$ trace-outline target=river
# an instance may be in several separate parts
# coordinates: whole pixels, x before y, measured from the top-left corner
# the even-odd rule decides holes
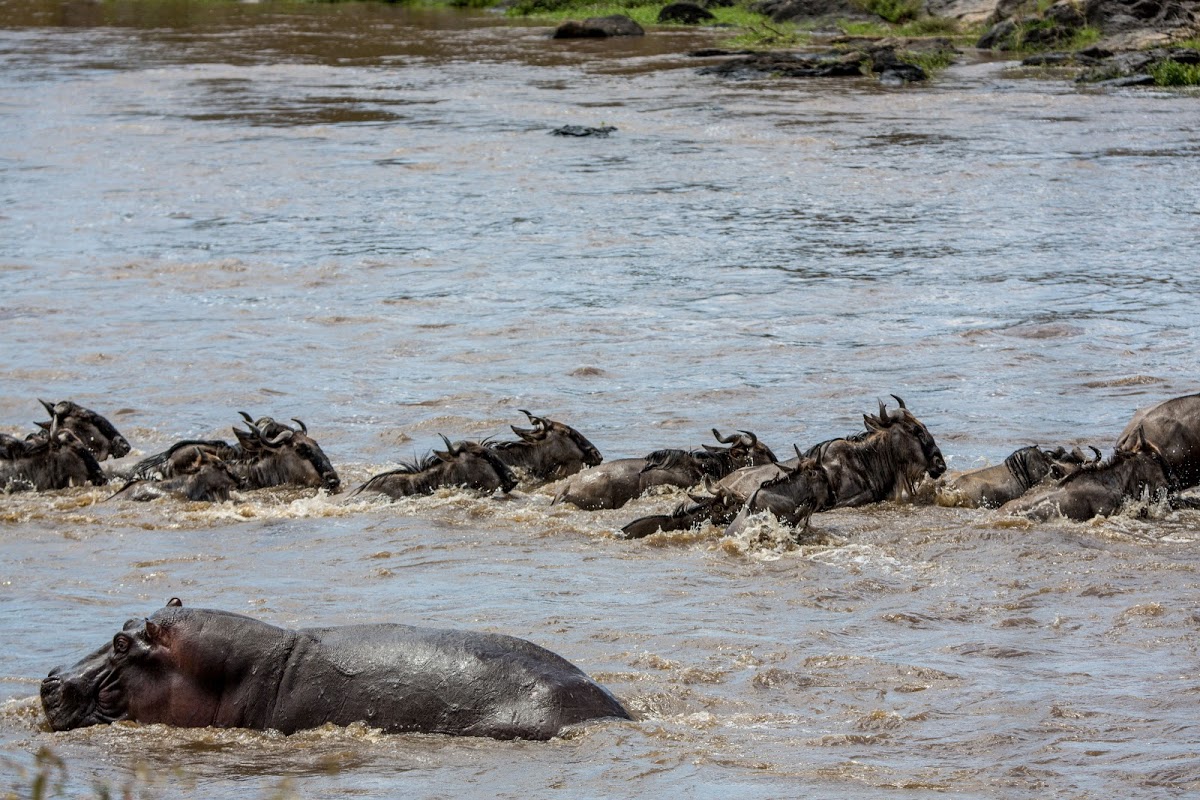
[[[640,40],[550,41],[549,26],[486,13],[354,4],[0,0],[0,431],[21,436],[46,415],[37,401],[72,399],[109,417],[135,447],[118,468],[182,438],[230,438],[239,412],[303,419],[350,487],[449,438],[504,436],[526,409],[578,427],[609,459],[711,442],[710,428],[753,430],[779,453],[854,431],[894,393],[931,429],[953,472],[996,462],[1023,444],[1096,446],[1107,453],[1136,408],[1198,389],[1200,275],[1190,263],[1200,244],[1200,110],[1193,95],[1145,89],[1085,90],[1050,76],[1015,76],[1010,63],[967,55],[927,85],[888,89],[869,79],[729,81],[699,74],[690,50],[720,41],[720,31],[655,30]],[[673,507],[683,494],[652,495],[616,512],[551,506],[552,486],[489,499],[454,490],[392,504],[293,490],[247,493],[226,504],[108,502],[110,487],[0,496],[0,790],[28,796],[39,769],[59,796],[205,797],[683,798],[1184,797],[1200,792],[1197,512],[1157,509],[1084,523],[1022,523],[987,512],[893,503],[816,515],[810,542],[795,548],[768,525],[731,540],[714,528],[626,543],[613,534],[630,518]],[[567,657],[613,691],[637,720],[598,724],[547,743],[384,735],[360,725],[295,734],[123,725],[50,733],[35,694],[49,668],[76,660],[173,597],[293,627],[384,621],[496,631],[528,638]],[[550,136],[561,125],[615,126],[607,139]]]

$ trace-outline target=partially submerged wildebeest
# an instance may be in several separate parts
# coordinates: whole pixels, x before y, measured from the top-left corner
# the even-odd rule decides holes
[[[519,483],[513,473],[491,448],[476,442],[464,441],[452,444],[446,437],[441,436],[447,450],[432,452],[420,461],[404,464],[395,470],[375,475],[354,491],[351,496],[367,491],[384,494],[394,499],[407,496],[430,494],[443,487],[465,487],[490,494],[498,489],[508,493]]]
[[[1043,450],[1035,445],[1017,449],[1000,464],[968,471],[950,478],[937,488],[937,501],[939,505],[972,508],[998,508],[1005,503],[1017,498],[1049,479],[1059,480],[1088,464],[1100,461],[1100,452],[1094,448],[1095,458],[1090,461],[1077,447],[1069,452],[1060,446],[1054,450]]]
[[[804,458],[817,458],[835,500],[832,507],[849,507],[887,500],[897,500],[912,496],[916,485],[925,475],[936,478],[945,472],[946,464],[932,436],[921,422],[908,411],[902,399],[893,395],[900,408],[891,414],[880,400],[878,418],[864,414],[865,433],[826,441],[812,447],[804,455],[772,467],[744,470],[730,475],[715,495],[717,505],[704,501],[677,509],[673,514],[648,517],[636,520],[623,528],[626,538],[641,538],[657,530],[681,530],[712,519],[721,522],[736,504],[733,514],[764,482],[781,477],[780,466],[797,467]]]
[[[936,443],[926,427],[909,411],[900,396],[892,395],[900,408],[889,414],[883,402],[879,401],[879,416],[864,415],[866,434],[827,441],[811,448],[806,455],[811,456],[820,452],[821,462],[828,474],[837,498],[836,507],[853,507],[886,500],[900,500],[913,495],[916,485],[926,474],[935,479],[946,471],[946,463]]]
[[[707,477],[718,480],[740,467],[775,463],[775,454],[750,431],[741,431],[731,436],[722,436],[716,428],[711,431],[718,441],[730,447],[723,448],[704,444],[700,450],[669,449],[656,451],[643,458],[618,459],[580,472],[558,491],[552,503],[568,502],[583,510],[618,509],[655,486],[671,486],[686,488],[697,486]]]
[[[1175,493],[1200,484],[1200,393],[1171,399],[1137,412],[1115,443],[1118,450],[1129,450],[1133,439],[1140,428],[1145,440],[1156,447],[1171,469],[1172,480],[1171,491]]]
[[[585,467],[599,465],[603,460],[602,455],[589,440],[575,429],[565,424],[532,414],[522,409],[534,427],[530,429],[510,426],[512,431],[520,438],[516,441],[484,442],[509,467],[520,471],[537,481],[553,481],[573,475]]]
[[[283,485],[321,487],[333,494],[340,490],[340,478],[317,442],[309,436],[306,425],[297,419],[295,428],[266,417],[253,424],[247,422],[248,431],[232,428],[238,442],[232,445],[222,440],[187,440],[175,443],[167,450],[139,462],[130,473],[132,478],[163,480],[186,474],[186,466],[193,462],[193,448],[198,448],[224,461],[243,482],[246,489],[257,489]]]
[[[1107,462],[1088,465],[1044,491],[1030,494],[1011,501],[1000,508],[1001,514],[1020,515],[1043,521],[1059,516],[1080,521],[1098,516],[1109,516],[1117,512],[1128,502],[1156,502],[1165,499],[1173,483],[1172,469],[1161,450],[1147,440],[1139,427],[1130,436],[1122,438],[1126,446],[1117,450]]]
[[[34,435],[24,440],[0,434],[0,490],[7,492],[27,490],[41,491],[66,488],[90,483],[98,486],[106,484],[107,478],[94,455],[74,433],[68,430],[60,430],[53,424],[45,434]]]
[[[54,404],[38,399],[51,417],[50,421],[36,423],[47,435],[54,426],[59,430],[70,430],[92,452],[97,461],[103,461],[110,457],[120,458],[128,454],[131,448],[129,443],[104,416],[70,401],[64,401]]]
[[[108,499],[121,498],[138,501],[146,501],[168,496],[194,501],[223,502],[229,500],[232,491],[245,488],[245,481],[234,472],[231,465],[209,451],[197,446],[178,451],[175,455],[176,465],[175,477],[163,479],[134,478]],[[190,462],[185,462],[185,457],[190,458]]]
[[[818,457],[803,457],[797,449],[797,458],[789,461],[741,468],[714,482],[706,478],[704,487],[709,496],[689,495],[692,502],[680,504],[671,514],[642,517],[623,527],[622,532],[626,539],[639,539],[659,531],[685,530],[710,522],[717,525],[727,525],[726,536],[738,532],[751,514],[770,513],[788,525],[801,527],[800,532],[806,531],[812,513],[833,507],[836,499],[827,475]]]

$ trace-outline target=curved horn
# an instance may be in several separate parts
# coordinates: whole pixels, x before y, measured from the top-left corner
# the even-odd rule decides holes
[[[747,440],[742,443],[747,447],[754,447],[757,443],[757,436],[752,432],[744,430],[739,430],[739,432],[745,436]]]
[[[238,411],[239,415],[244,419],[247,424],[253,426],[255,421],[247,412],[243,411]]]
[[[1103,459],[1102,452],[1094,446],[1089,445],[1089,449],[1093,451],[1095,455],[1094,462],[1098,462]]]
[[[56,415],[56,413],[53,405],[39,398],[38,402],[43,405],[43,406],[53,419]]]
[[[540,417],[533,415],[530,411],[523,409],[519,409],[521,413],[525,414],[531,423],[539,428],[543,428],[547,427],[544,420]]]
[[[729,444],[735,442],[738,438],[737,436],[731,435],[727,437],[722,436],[716,428],[712,428],[712,433],[718,442],[725,444]]]
[[[440,438],[442,439],[445,444],[448,453],[452,456],[458,455],[458,453],[455,449],[453,445],[444,434],[439,434]]]
[[[307,434],[307,428],[305,424],[302,420],[295,418],[291,418],[293,422],[295,422],[300,428],[302,433]]]
[[[879,419],[882,425],[885,427],[889,425],[891,421],[890,416],[886,410],[885,403],[881,400],[879,400]]]
[[[900,409],[906,409],[906,405],[902,398],[894,394],[890,395],[895,399]]]

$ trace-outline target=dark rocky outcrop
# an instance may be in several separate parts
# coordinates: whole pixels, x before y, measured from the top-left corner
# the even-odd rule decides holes
[[[1185,48],[1158,48],[1150,50],[1121,53],[1104,58],[1091,57],[1077,53],[1075,64],[1089,67],[1075,79],[1079,82],[1116,86],[1150,85],[1155,82],[1152,72],[1157,66],[1167,61],[1188,65],[1200,65],[1200,50]]]
[[[716,18],[711,12],[693,2],[673,2],[663,7],[657,18],[658,23],[677,23],[693,25],[711,21]]]
[[[645,34],[644,29],[628,16],[618,14],[604,17],[589,18],[582,21],[569,20],[563,23],[554,31],[553,38],[557,39],[578,38],[599,38],[623,36],[641,36]]]
[[[991,27],[977,43],[979,48],[1000,50],[1031,49],[1051,50],[1067,44],[1085,27],[1096,29],[1104,37],[1099,45],[1113,53],[1152,48],[1194,36],[1200,31],[1200,0],[1062,0],[1040,11],[1032,0],[999,0],[989,20]]]
[[[843,48],[815,53],[775,52],[755,53],[727,60],[717,65],[701,68],[699,73],[735,79],[750,79],[771,76],[797,78],[863,76],[869,74],[878,74],[882,82],[895,85],[926,80],[928,76],[920,66],[905,61],[904,54],[909,51],[905,45],[917,41],[931,49],[954,50],[948,40],[919,40],[887,39],[875,41],[855,39],[845,41]]]

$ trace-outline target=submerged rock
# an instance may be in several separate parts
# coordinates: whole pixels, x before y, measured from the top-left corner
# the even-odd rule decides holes
[[[553,38],[557,39],[576,38],[599,38],[623,36],[641,36],[645,34],[644,29],[628,16],[618,14],[602,17],[588,18],[582,21],[569,20],[563,23],[554,31]]]
[[[593,136],[595,137],[606,138],[618,129],[612,126],[604,126],[594,127],[575,125],[567,125],[555,129],[551,131],[552,135],[562,136],[581,137]]]

